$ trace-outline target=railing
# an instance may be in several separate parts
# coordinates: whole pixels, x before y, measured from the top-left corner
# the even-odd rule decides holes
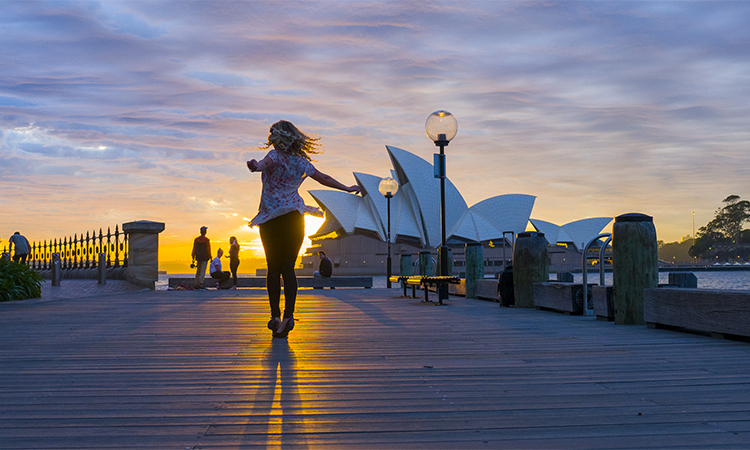
[[[588,294],[587,271],[588,250],[594,242],[604,238],[606,239],[600,249],[599,254],[599,263],[600,285],[604,287],[604,256],[607,245],[611,242],[612,234],[610,233],[602,233],[592,239],[583,247],[582,260],[582,301],[583,315],[593,315],[593,308],[588,308]]]
[[[128,267],[128,233],[120,230],[117,224],[113,234],[110,227],[105,235],[100,227],[98,235],[95,230],[79,235],[75,234],[71,237],[57,238],[49,240],[30,242],[31,249],[26,262],[33,270],[51,270],[53,254],[60,253],[61,268],[65,270],[86,269],[95,269],[98,265],[98,253],[106,253],[106,268]],[[8,253],[8,247],[3,247],[3,254]]]

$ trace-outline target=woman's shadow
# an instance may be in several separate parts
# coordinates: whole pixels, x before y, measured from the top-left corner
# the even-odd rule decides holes
[[[304,406],[299,394],[298,386],[296,357],[287,339],[273,339],[271,344],[264,352],[260,362],[261,368],[258,375],[258,386],[253,402],[251,417],[251,422],[246,430],[245,439],[254,440],[251,436],[257,438],[259,434],[265,434],[266,442],[266,448],[282,448],[293,445],[297,448],[308,448],[304,419]]]

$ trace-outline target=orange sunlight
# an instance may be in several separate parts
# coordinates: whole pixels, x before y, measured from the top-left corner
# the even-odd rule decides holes
[[[237,237],[241,248],[240,257],[242,262],[239,269],[239,273],[254,273],[256,269],[265,267],[265,256],[263,247],[261,242],[258,228],[249,228],[245,223],[232,229],[222,230],[209,229],[208,236],[211,240],[211,246],[214,253],[221,247],[227,253],[229,246],[228,237],[233,236]],[[182,236],[163,233],[160,237],[159,250],[159,261],[160,269],[172,273],[188,273],[192,271],[189,267],[194,235],[186,238]],[[315,233],[324,222],[324,218],[305,215],[305,238],[299,254],[304,254],[305,250],[313,244],[307,236]],[[222,238],[215,238],[222,235]]]

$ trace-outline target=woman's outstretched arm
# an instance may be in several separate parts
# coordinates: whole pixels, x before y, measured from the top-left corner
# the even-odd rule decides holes
[[[332,177],[317,170],[316,172],[311,178],[321,184],[325,186],[344,191],[349,192],[359,193],[360,189],[358,185],[346,186],[336,180]]]
[[[274,161],[267,155],[264,159],[259,162],[254,159],[247,162],[248,169],[252,172],[261,171],[261,172],[268,168],[272,167],[274,165]]]

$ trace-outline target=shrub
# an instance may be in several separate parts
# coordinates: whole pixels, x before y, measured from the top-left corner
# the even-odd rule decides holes
[[[32,269],[26,265],[12,262],[4,259],[0,259],[0,301],[20,300],[41,297],[41,285],[43,281],[42,277]]]

